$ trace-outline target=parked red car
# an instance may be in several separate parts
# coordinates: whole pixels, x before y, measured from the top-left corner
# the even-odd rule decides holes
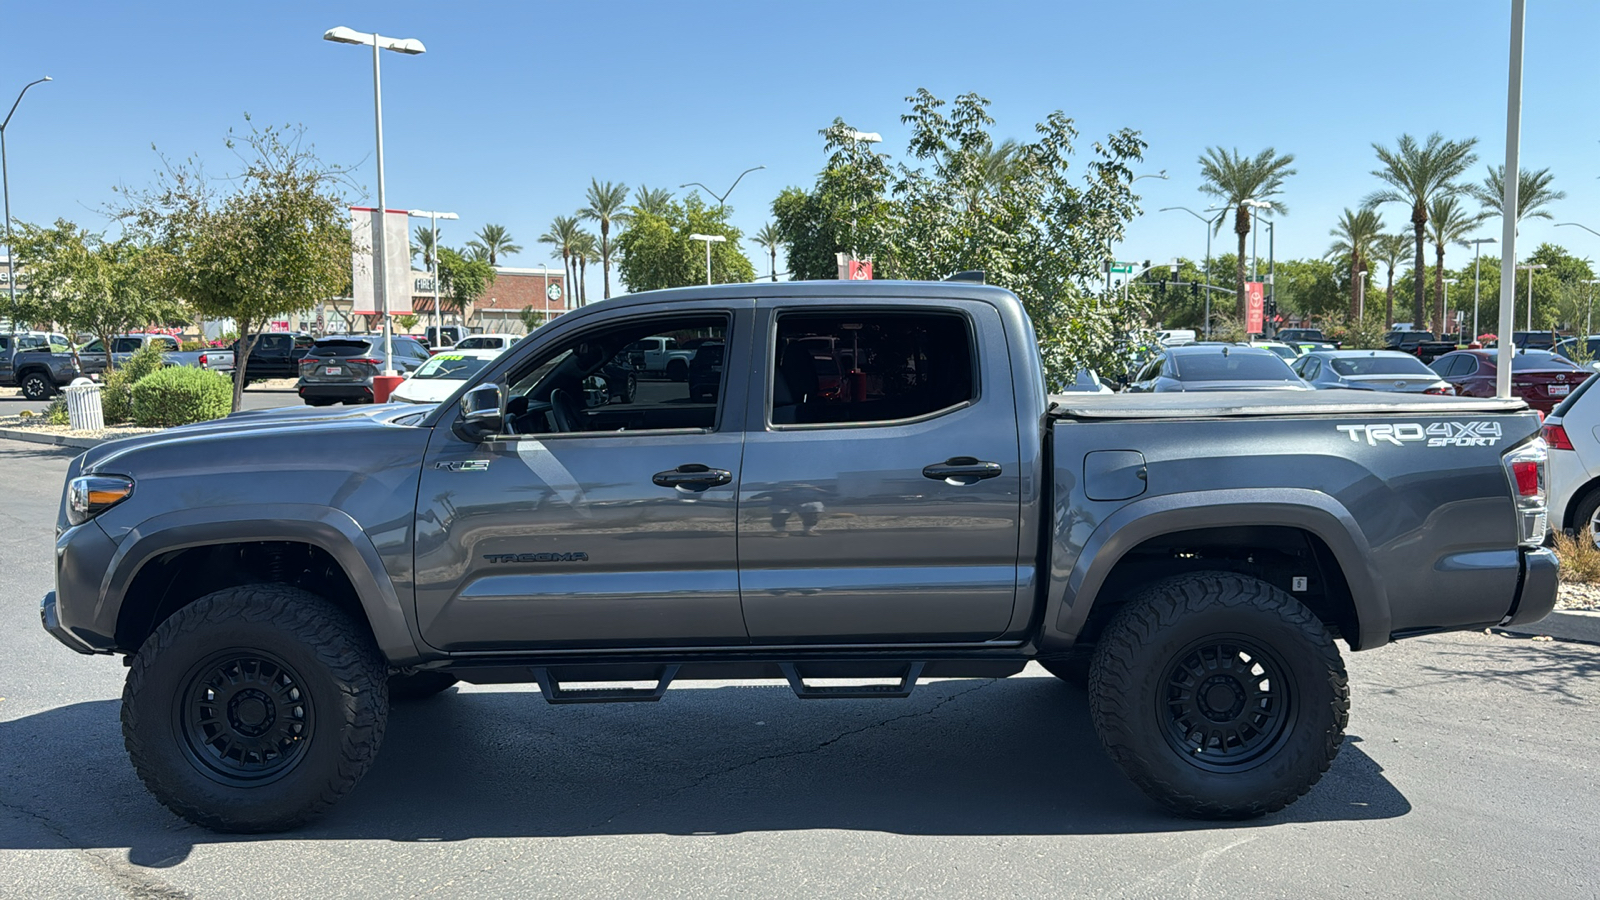
[[[1594,375],[1594,371],[1548,351],[1518,351],[1512,359],[1512,392],[1536,409],[1548,413],[1582,383]],[[1493,397],[1496,392],[1498,350],[1462,350],[1439,356],[1429,366],[1462,396]]]

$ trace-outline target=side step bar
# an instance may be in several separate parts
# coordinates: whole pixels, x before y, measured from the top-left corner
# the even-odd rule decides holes
[[[656,683],[653,688],[623,687],[566,688],[548,667],[533,667],[532,672],[541,694],[549,704],[561,704],[615,702],[652,702],[660,700],[679,673],[680,665],[657,666],[654,676]],[[778,668],[798,699],[888,699],[909,697],[913,692],[926,665],[925,661],[906,663],[899,676],[897,683],[837,686],[809,685],[798,663],[777,663]]]

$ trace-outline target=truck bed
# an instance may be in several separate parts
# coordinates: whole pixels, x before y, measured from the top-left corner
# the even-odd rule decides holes
[[[1213,392],[1142,394],[1051,394],[1048,413],[1054,419],[1198,419],[1273,416],[1329,416],[1415,414],[1430,415],[1512,413],[1528,409],[1522,398],[1498,399],[1417,395],[1335,389],[1312,392]]]

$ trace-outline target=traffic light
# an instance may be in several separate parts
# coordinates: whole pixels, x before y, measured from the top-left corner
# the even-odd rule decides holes
[[[1200,285],[1196,282],[1190,282],[1190,289],[1191,297],[1198,298],[1200,294]]]

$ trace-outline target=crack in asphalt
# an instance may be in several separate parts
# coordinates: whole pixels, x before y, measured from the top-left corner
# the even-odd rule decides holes
[[[656,798],[652,802],[659,803],[695,789],[712,780],[767,762],[817,753],[847,738],[890,725],[900,721],[930,715],[946,705],[960,698],[990,687],[1001,679],[987,679],[977,686],[951,694],[924,710],[899,715],[843,732],[810,748],[763,755],[702,775],[691,782]],[[608,825],[624,814],[638,810],[645,804],[641,801],[629,809],[618,811],[599,823],[589,826],[588,830],[593,831]]]
[[[64,843],[66,848],[85,861],[90,868],[110,883],[113,888],[132,900],[194,900],[193,895],[151,876],[139,867],[119,860],[105,852],[81,847],[59,826],[47,816],[22,806],[0,800],[0,807],[33,820]]]

